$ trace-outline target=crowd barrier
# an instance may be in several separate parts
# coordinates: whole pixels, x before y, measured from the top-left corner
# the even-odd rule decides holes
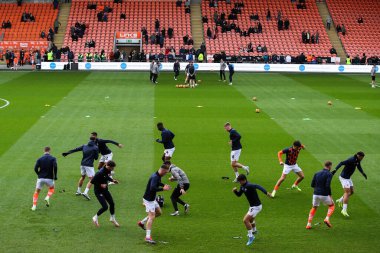
[[[372,65],[338,65],[304,64],[259,64],[233,63],[236,72],[282,72],[291,73],[289,72],[298,73],[370,73]],[[79,70],[86,71],[97,71],[101,70],[116,71],[149,71],[150,67],[150,63],[146,62],[80,62],[78,66]],[[219,71],[220,65],[219,63],[194,63],[195,69],[198,71]],[[41,67],[42,70],[49,70],[54,71],[63,70],[66,62],[42,62]],[[160,71],[173,71],[173,63],[161,63]],[[181,70],[185,69],[187,63],[181,63]]]

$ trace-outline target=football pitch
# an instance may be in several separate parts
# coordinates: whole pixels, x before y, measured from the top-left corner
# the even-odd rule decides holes
[[[181,81],[174,81],[171,73],[161,73],[157,87],[149,83],[149,73],[83,72],[0,72],[0,158],[3,164],[0,174],[0,252],[240,252],[286,253],[309,252],[371,253],[380,251],[380,243],[378,237],[380,222],[380,177],[378,165],[380,158],[380,89],[371,89],[369,75],[289,74],[263,73],[254,74],[235,73],[233,87],[219,81],[218,73],[198,73],[198,79],[202,80],[196,89],[183,89],[174,87]],[[251,167],[250,181],[261,185],[271,192],[282,171],[277,158],[277,152],[299,138],[307,148],[301,151],[298,163],[305,173],[305,179],[300,185],[302,192],[289,190],[296,177],[290,174],[273,200],[258,192],[264,208],[257,218],[258,235],[252,247],[245,246],[247,233],[242,220],[248,209],[248,203],[244,195],[238,199],[232,192],[232,188],[239,185],[232,183],[233,173],[230,167],[230,155],[229,137],[223,126],[228,120],[242,136],[243,151],[239,161]],[[163,147],[154,141],[161,136],[155,127],[160,120],[175,134],[176,150],[172,162],[185,171],[190,179],[191,187],[183,199],[191,205],[190,213],[185,216],[181,205],[179,217],[169,216],[173,210],[170,201],[171,191],[163,193],[165,200],[162,216],[154,221],[152,235],[158,245],[147,245],[144,241],[145,234],[135,223],[145,216],[142,198],[148,178],[160,166]],[[96,229],[91,219],[100,206],[91,189],[91,201],[75,196],[81,157],[79,153],[63,158],[61,153],[86,143],[92,131],[97,131],[100,138],[116,140],[125,146],[121,149],[109,144],[117,164],[115,176],[121,183],[109,187],[116,204],[116,217],[122,227],[116,229],[109,221],[109,212],[99,217],[100,227]],[[315,226],[309,231],[305,229],[312,198],[311,180],[314,173],[321,169],[324,160],[331,160],[334,166],[360,150],[366,153],[362,166],[368,177],[366,181],[357,170],[353,177],[355,192],[348,205],[349,218],[343,218],[337,205],[331,220],[333,228],[329,229],[322,223],[328,208],[320,206],[313,222]],[[43,199],[46,193],[46,188],[41,192],[36,212],[30,211],[36,179],[34,164],[46,145],[52,146],[52,153],[58,159],[58,178],[49,209],[44,206]],[[339,198],[343,192],[336,174],[332,184],[333,199]],[[165,177],[162,182],[176,186]]]

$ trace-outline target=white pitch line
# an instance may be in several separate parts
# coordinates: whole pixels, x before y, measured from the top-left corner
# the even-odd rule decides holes
[[[0,99],[1,100],[5,102],[5,105],[1,106],[0,109],[2,109],[8,106],[9,106],[10,102],[8,100],[1,98]]]

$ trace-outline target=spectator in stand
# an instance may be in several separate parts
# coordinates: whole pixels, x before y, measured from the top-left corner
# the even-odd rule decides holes
[[[360,24],[364,23],[364,20],[362,16],[360,16],[357,21],[358,21],[359,25]]]
[[[265,53],[269,52],[268,51],[268,50],[265,44],[264,44],[262,48],[262,52]]]
[[[206,31],[208,39],[211,39],[212,38],[212,34],[211,29],[209,26],[207,29],[207,33]]]
[[[116,49],[116,50],[113,54],[114,61],[118,62],[120,58],[121,54],[119,50],[120,49]]]
[[[186,46],[187,45],[189,40],[189,36],[187,33],[183,38],[183,42]]]
[[[24,49],[21,49],[19,56],[19,62],[20,66],[23,66],[24,64],[25,53]]]
[[[182,7],[182,0],[177,0],[176,3],[176,7]]]
[[[17,0],[17,5],[19,8],[22,4],[22,0]]]
[[[204,41],[201,43],[200,49],[201,53],[202,51],[205,56],[206,50],[206,45]]]
[[[267,8],[266,20],[269,21],[271,20],[271,11],[268,9]]]
[[[360,64],[365,65],[367,62],[367,58],[365,53],[364,52],[360,61]]]
[[[345,24],[342,24],[341,29],[342,35],[345,36],[346,34],[346,29],[344,25]]]
[[[337,33],[343,32],[342,31],[342,29],[340,25],[338,24],[336,27],[336,29]]]
[[[262,47],[260,43],[256,48],[257,53],[262,53],[263,51],[262,52]]]
[[[40,36],[42,39],[45,39],[46,35],[44,31],[41,31]]]
[[[289,19],[287,18],[285,18],[284,25],[284,29],[287,30],[289,29],[290,23]]]
[[[164,44],[164,42],[165,38],[162,36],[160,36],[160,41],[159,42],[160,48],[163,48]]]
[[[262,33],[262,26],[261,22],[258,22],[257,27],[257,31],[258,33]]]
[[[188,41],[187,45],[188,44],[189,45],[193,45],[194,43],[193,39],[191,38],[189,38]]]
[[[253,52],[253,46],[251,42],[250,41],[247,45],[246,51],[249,52]]]
[[[60,62],[61,60],[61,50],[57,50],[55,54],[55,58],[57,62]]]
[[[282,52],[279,57],[279,60],[280,64],[284,64],[285,62],[285,57]]]
[[[202,19],[202,23],[208,23],[208,19],[207,16],[203,16]]]
[[[54,22],[54,33],[57,34],[58,32],[59,26],[61,26],[61,24],[58,19],[58,17],[57,17]]]
[[[332,29],[331,28],[331,25],[332,21],[331,17],[328,15],[326,19],[326,25],[328,30]]]
[[[284,23],[282,19],[278,19],[277,26],[278,24],[278,29],[279,31],[283,30],[283,27]]]
[[[59,3],[59,1],[57,0],[53,0],[53,8],[54,10],[58,9]]]
[[[185,7],[188,8],[190,7],[191,1],[192,0],[185,0]]]
[[[174,34],[174,29],[172,27],[168,27],[168,31],[167,31],[169,39],[172,39]]]
[[[145,34],[144,36],[145,44],[148,45],[149,43],[149,38],[148,34]]]
[[[158,32],[159,32],[160,26],[160,22],[157,18],[155,21],[155,31]]]
[[[277,15],[277,21],[281,20],[282,18],[282,11],[280,10],[278,10]]]
[[[30,23],[31,22],[35,22],[35,18],[32,13],[31,15],[30,13],[29,18]]]
[[[102,22],[103,20],[103,14],[105,14],[101,11],[97,13],[97,18],[98,22]]]
[[[291,60],[291,56],[289,55],[287,55],[285,59],[285,62],[288,64],[290,64],[292,59]]]
[[[141,30],[142,35],[145,36],[147,33],[148,35],[148,32],[146,28],[147,27],[142,27]]]
[[[102,20],[104,22],[108,22],[108,16],[107,12],[104,12]]]
[[[126,20],[126,14],[125,13],[121,13],[120,15],[120,19],[125,20]]]
[[[161,35],[164,39],[166,36],[166,30],[164,26],[161,31]]]
[[[330,50],[330,54],[335,55],[337,54],[337,52],[335,48],[333,46]]]
[[[150,40],[152,45],[155,44],[156,40],[156,36],[153,32],[150,37]]]
[[[308,30],[306,33],[306,43],[310,43],[311,39],[310,31]]]

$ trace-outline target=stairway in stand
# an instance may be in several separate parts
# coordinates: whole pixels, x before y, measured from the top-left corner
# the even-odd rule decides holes
[[[196,50],[200,48],[201,43],[204,41],[203,32],[202,16],[200,3],[194,4],[196,3],[192,4],[191,3],[190,9],[191,7],[191,27],[192,37],[194,41],[194,47]]]
[[[61,25],[58,30],[58,32],[54,37],[54,42],[57,47],[60,48],[66,45],[63,45],[64,40],[67,26],[69,15],[70,13],[71,3],[62,3],[60,6],[59,14],[58,15],[58,19],[61,24]]]

